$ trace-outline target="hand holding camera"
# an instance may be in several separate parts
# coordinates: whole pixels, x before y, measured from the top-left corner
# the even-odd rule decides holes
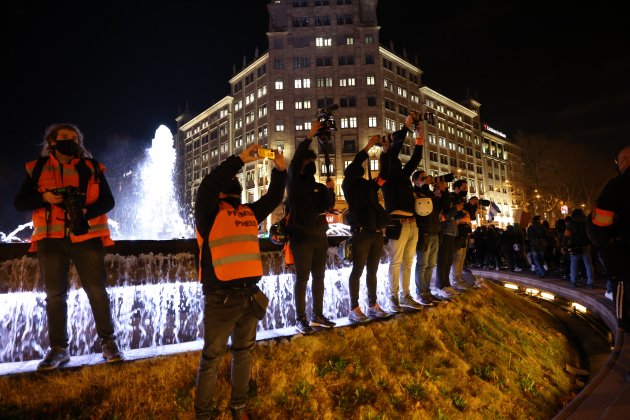
[[[70,229],[74,235],[82,235],[88,233],[90,227],[84,211],[85,199],[85,194],[80,191],[78,187],[72,186],[65,186],[67,187],[58,188],[48,192],[56,196],[61,197],[66,211]]]
[[[381,136],[377,135],[374,135],[370,137],[366,146],[364,149],[366,152],[371,148],[376,145],[380,145]]]
[[[273,159],[274,161],[274,165],[277,170],[282,172],[282,171],[286,170],[286,163],[282,150],[278,149],[274,154],[275,155]]]
[[[257,160],[261,158],[257,153],[259,146],[259,145],[255,143],[246,148],[240,155],[239,153],[239,158],[241,159],[244,164],[252,162]]]

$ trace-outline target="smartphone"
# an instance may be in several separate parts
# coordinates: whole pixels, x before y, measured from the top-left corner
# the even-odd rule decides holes
[[[264,157],[269,159],[273,159],[275,158],[275,154],[274,150],[270,149],[263,148],[259,147],[257,150],[257,153],[259,157]]]

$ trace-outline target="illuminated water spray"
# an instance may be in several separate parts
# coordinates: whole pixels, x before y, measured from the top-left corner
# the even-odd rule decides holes
[[[138,164],[136,171],[126,175],[127,180],[123,187],[123,200],[117,200],[117,205],[112,214],[111,220],[112,234],[113,239],[146,239],[151,240],[181,238],[189,238],[193,236],[193,229],[184,222],[175,192],[174,175],[176,154],[173,144],[173,135],[166,126],[162,125],[157,129],[150,149],[147,149],[145,159]]]

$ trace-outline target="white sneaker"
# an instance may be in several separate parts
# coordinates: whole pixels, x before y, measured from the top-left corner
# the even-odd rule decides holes
[[[442,299],[449,299],[453,296],[446,290],[446,288],[442,289],[435,289],[437,290],[433,293],[432,291],[432,294]]]
[[[534,272],[536,271],[536,267],[535,265],[531,265],[530,270],[530,271]]]
[[[514,272],[521,272],[522,270],[521,268],[517,267],[515,267],[514,270]]]
[[[606,299],[608,299],[612,301],[613,299],[613,293],[608,291],[604,293],[606,294],[604,295]]]
[[[545,271],[548,271],[548,265],[547,264],[543,264],[543,267]]]

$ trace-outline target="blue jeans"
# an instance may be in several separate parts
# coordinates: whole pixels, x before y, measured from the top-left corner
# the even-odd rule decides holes
[[[360,281],[364,268],[367,263],[366,284],[367,288],[368,306],[373,306],[377,300],[377,272],[383,250],[384,238],[382,232],[371,232],[364,230],[353,232],[352,237],[352,256],[353,264],[349,279],[350,305],[351,310],[359,306],[359,297]]]
[[[539,277],[543,277],[546,273],[546,272],[543,265],[544,265],[544,252],[545,251],[541,250],[532,249],[531,252],[533,261],[536,268],[536,272]]]
[[[591,244],[582,246],[579,255],[570,255],[570,281],[572,286],[576,284],[579,260],[581,259],[584,264],[587,276],[587,285],[592,287],[593,281],[593,267],[591,253]]]
[[[256,343],[256,331],[258,320],[252,312],[251,288],[217,290],[205,295],[204,320],[204,344],[197,373],[196,384],[196,397],[194,406],[197,418],[210,418],[213,410],[213,399],[217,378],[220,359],[226,351],[228,338],[231,338],[230,352],[232,353],[231,370],[231,406],[239,406],[245,404],[248,398],[250,371],[252,362],[252,350]]]
[[[390,261],[388,275],[390,297],[398,297],[399,294],[406,295],[410,294],[409,288],[410,284],[411,272],[414,260],[418,238],[418,229],[414,218],[410,218],[412,221],[402,221],[401,236],[396,240],[390,239]],[[402,277],[401,274],[401,265],[402,267]]]
[[[68,273],[71,261],[76,267],[82,287],[86,293],[92,310],[98,336],[102,339],[114,339],[114,328],[111,314],[110,301],[106,288],[106,274],[104,260],[105,254],[103,244],[100,238],[91,239],[83,242],[72,243],[69,238],[46,238],[37,242],[37,255],[46,294],[46,309],[48,324],[48,333],[51,346],[68,347],[67,318],[67,302],[69,286]]]
[[[430,294],[430,284],[434,269],[436,265],[439,246],[439,234],[421,234],[416,252],[416,270],[415,274],[416,292],[419,296]]]

